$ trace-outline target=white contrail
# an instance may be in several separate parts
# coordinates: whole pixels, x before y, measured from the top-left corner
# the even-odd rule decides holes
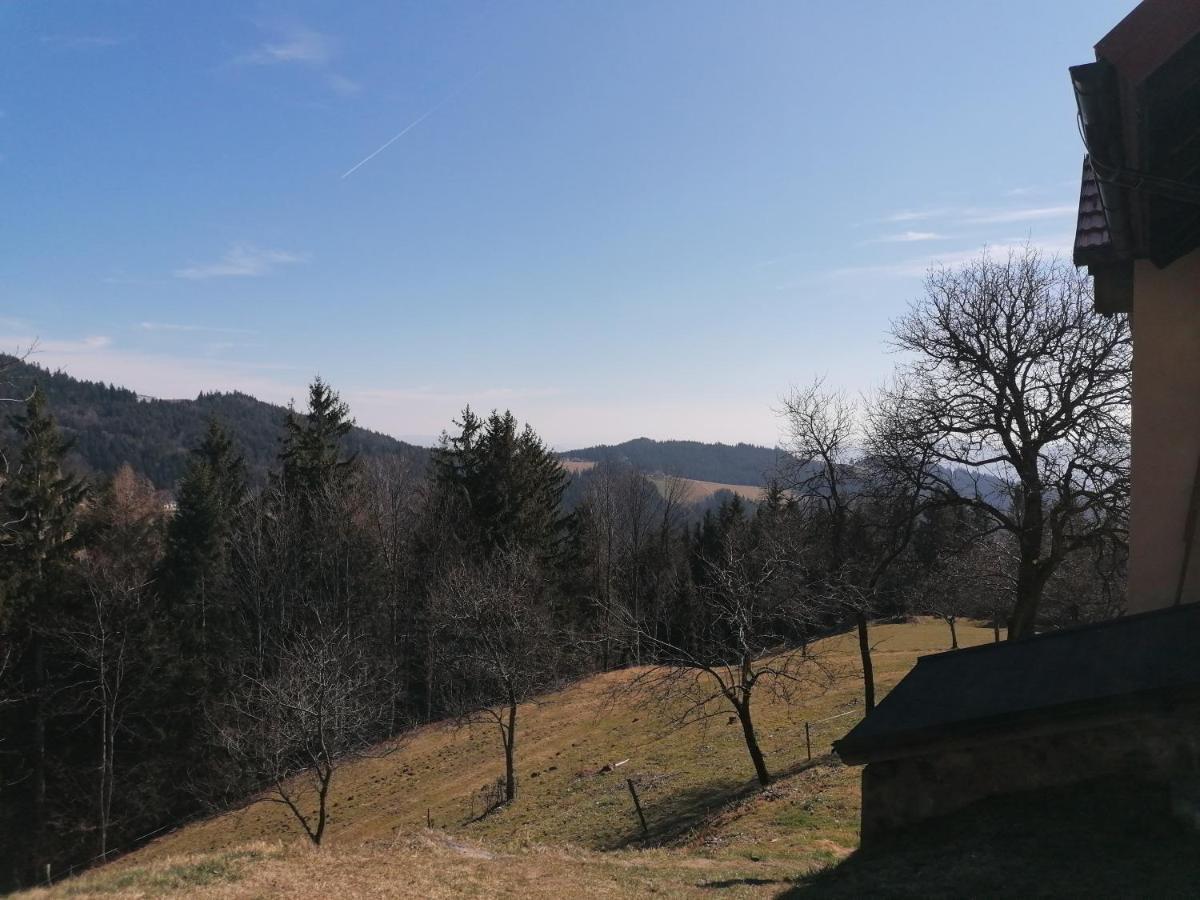
[[[395,135],[370,154],[361,160],[341,175],[341,180],[346,178],[385,150],[464,91],[482,72],[478,72],[466,81],[457,89],[448,95],[442,100],[416,118]]]

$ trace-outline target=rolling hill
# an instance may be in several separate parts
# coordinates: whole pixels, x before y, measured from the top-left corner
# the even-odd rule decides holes
[[[242,393],[203,393],[192,399],[155,399],[112,384],[83,380],[0,354],[7,396],[25,396],[35,383],[46,393],[53,416],[73,444],[72,462],[82,473],[111,474],[125,462],[163,489],[172,490],[187,465],[190,448],[194,447],[212,417],[231,431],[246,457],[252,479],[261,483],[275,459],[286,409]],[[644,438],[612,446],[592,447],[560,454],[568,471],[576,475],[601,460],[615,460],[650,473],[671,473],[689,479],[689,502],[703,503],[722,490],[753,500],[759,496],[763,473],[773,464],[776,452],[744,443],[734,446],[686,441],[652,441]],[[400,455],[421,466],[430,458],[428,448],[401,441],[384,434],[356,427],[347,438],[350,450],[362,457]],[[9,443],[15,438],[6,418],[0,420],[0,443]]]
[[[5,366],[6,391],[13,396],[26,396],[35,383],[46,393],[51,411],[63,432],[74,442],[73,463],[84,472],[110,474],[126,462],[160,488],[171,489],[185,470],[191,448],[197,444],[210,418],[215,418],[231,431],[244,454],[252,478],[261,482],[276,456],[286,408],[239,393],[204,393],[193,399],[168,400],[143,397],[128,388],[77,379],[61,371],[54,372],[0,354],[0,366]],[[398,454],[423,465],[429,451],[356,426],[347,438],[348,448],[364,457]],[[14,438],[6,418],[0,425],[0,440],[7,442]]]

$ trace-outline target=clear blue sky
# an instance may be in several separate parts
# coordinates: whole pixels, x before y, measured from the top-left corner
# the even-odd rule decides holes
[[[819,373],[852,390],[870,388],[890,371],[886,327],[920,291],[925,266],[1027,239],[1052,251],[1068,252],[1082,155],[1067,67],[1093,58],[1091,46],[1133,6],[1132,0],[817,2],[358,3],[58,2],[0,2],[0,346],[9,351],[38,337],[40,363],[167,398],[231,388],[286,402],[318,371],[348,398],[360,423],[400,436],[437,434],[463,405],[510,407],[559,448],[643,436],[774,443],[779,395]]]

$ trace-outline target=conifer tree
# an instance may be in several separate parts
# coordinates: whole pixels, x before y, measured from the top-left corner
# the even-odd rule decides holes
[[[463,412],[457,436],[443,435],[442,444],[433,454],[433,473],[437,489],[459,501],[463,521],[457,523],[480,556],[486,558],[498,550],[525,550],[533,552],[544,562],[554,561],[563,550],[570,520],[563,514],[561,500],[568,481],[564,468],[529,425],[520,430],[512,412],[494,412],[484,421],[467,408]]]
[[[24,763],[28,768],[29,807],[32,819],[27,832],[31,862],[41,863],[47,824],[47,727],[50,699],[47,636],[66,594],[63,587],[78,526],[79,509],[87,494],[85,482],[64,471],[64,459],[71,446],[59,433],[46,407],[45,394],[35,388],[22,413],[11,417],[10,424],[21,439],[21,450],[7,486],[2,539],[6,608],[0,611],[0,625],[9,643],[17,648],[16,676],[20,685],[27,728],[23,750]]]
[[[208,627],[208,594],[215,586],[224,568],[236,510],[246,496],[246,466],[243,458],[222,426],[214,420],[210,422],[202,442],[193,452],[192,459],[179,487],[176,513],[168,529],[166,553],[162,568],[164,591],[172,602],[198,606],[198,626],[203,645]]]
[[[291,408],[284,424],[285,430],[279,455],[283,485],[289,493],[307,493],[312,495],[347,477],[353,469],[355,458],[344,454],[343,441],[354,425],[348,405],[318,376],[309,387],[308,411],[302,417]]]

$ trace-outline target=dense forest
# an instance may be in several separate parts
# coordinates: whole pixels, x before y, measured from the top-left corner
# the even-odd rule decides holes
[[[73,443],[145,406],[134,396],[95,384],[88,405],[69,400],[64,428],[52,386],[8,395],[12,412],[0,448],[0,867],[0,886],[27,884],[113,854],[163,827],[250,796],[283,804],[314,845],[323,839],[328,791],[342,762],[431,719],[487,723],[496,748],[495,804],[518,801],[522,704],[571,678],[619,667],[642,665],[636,684],[656,696],[685,692],[698,718],[724,711],[741,724],[754,777],[765,786],[773,776],[753,719],[756,691],[808,691],[812,639],[842,629],[858,634],[863,706],[875,705],[871,623],[916,614],[986,621],[998,639],[1116,615],[1122,610],[1128,490],[1129,323],[1095,316],[1085,278],[1032,252],[1002,262],[986,258],[931,282],[927,299],[896,324],[895,339],[910,352],[893,386],[860,401],[819,381],[790,392],[780,413],[786,438],[757,507],[730,495],[693,521],[679,479],[651,479],[628,458],[604,458],[573,486],[556,453],[511,413],[463,411],[431,453],[365,452],[346,403],[318,378],[300,410],[233,404],[236,411],[268,409],[271,431],[252,431],[258,470],[239,431],[206,410],[161,419],[161,439],[170,452],[187,436],[171,505],[149,466],[79,473]]]
[[[8,394],[18,397],[27,396],[36,384],[54,411],[58,426],[71,443],[70,466],[85,474],[112,475],[126,463],[161,489],[173,490],[187,468],[191,449],[199,442],[210,420],[218,420],[237,439],[251,483],[261,484],[278,451],[280,426],[288,410],[241,393],[203,393],[194,399],[165,400],[144,397],[126,388],[77,379],[63,372],[50,370],[0,353]],[[428,456],[426,450],[356,426],[345,437],[350,452],[363,457],[398,455],[419,464]],[[12,441],[16,437],[9,422],[0,423],[0,440]]]

